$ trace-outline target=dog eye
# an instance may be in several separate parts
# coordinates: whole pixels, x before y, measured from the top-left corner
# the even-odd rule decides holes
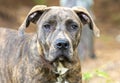
[[[71,30],[76,30],[78,27],[78,25],[76,24],[72,24],[71,26]]]
[[[50,30],[51,29],[51,25],[48,23],[47,23],[43,25],[43,28],[46,30]]]

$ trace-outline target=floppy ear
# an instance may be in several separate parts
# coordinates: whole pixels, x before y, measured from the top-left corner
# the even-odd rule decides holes
[[[20,25],[18,32],[19,30],[19,35],[23,35],[26,28],[29,26],[30,22],[35,23],[37,22],[40,17],[43,13],[44,11],[48,10],[48,7],[44,5],[37,5],[32,8],[23,22],[21,26]]]
[[[86,9],[81,7],[73,7],[72,10],[74,10],[80,19],[84,26],[84,24],[89,24],[90,29],[92,29],[94,33],[95,36],[99,37],[100,36],[100,32],[96,25],[95,24],[92,18]]]

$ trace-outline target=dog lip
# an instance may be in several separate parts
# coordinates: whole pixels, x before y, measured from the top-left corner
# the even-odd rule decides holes
[[[71,54],[69,53],[69,50],[65,51],[55,49],[55,50],[51,50],[51,51],[49,51],[49,57],[45,57],[48,58],[48,59],[52,63],[57,61],[67,62],[69,63],[72,62],[72,57]],[[70,54],[70,55],[69,55]]]
[[[71,61],[68,57],[64,55],[61,55],[57,57],[51,62],[57,62],[58,61],[63,62],[67,62],[71,63]]]
[[[63,57],[59,57],[59,60],[62,61],[65,59]]]

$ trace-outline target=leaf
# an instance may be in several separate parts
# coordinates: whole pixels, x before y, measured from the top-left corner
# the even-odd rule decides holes
[[[93,76],[93,74],[89,72],[87,72],[83,74],[83,80],[90,80]]]
[[[96,75],[101,77],[109,79],[107,78],[111,77],[105,72],[100,70],[96,70]]]

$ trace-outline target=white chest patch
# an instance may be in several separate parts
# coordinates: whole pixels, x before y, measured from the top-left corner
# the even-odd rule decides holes
[[[60,75],[57,77],[57,82],[55,83],[70,83],[65,79],[65,75],[66,73],[69,69],[64,67],[60,61],[58,64],[58,65],[56,73],[56,74]]]

